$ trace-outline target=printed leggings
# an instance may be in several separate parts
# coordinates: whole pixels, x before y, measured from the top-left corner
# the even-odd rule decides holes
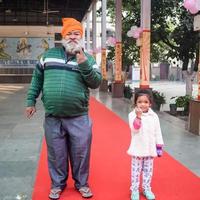
[[[140,181],[140,177],[142,171],[142,186],[143,190],[151,190],[151,183],[153,172],[153,157],[132,157],[131,166],[131,185],[130,189],[132,192],[136,191],[136,193],[139,189]]]

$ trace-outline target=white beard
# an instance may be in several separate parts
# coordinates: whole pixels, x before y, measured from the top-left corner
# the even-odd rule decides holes
[[[74,41],[62,39],[62,44],[67,52],[70,54],[74,55],[82,49],[81,41],[77,40]]]

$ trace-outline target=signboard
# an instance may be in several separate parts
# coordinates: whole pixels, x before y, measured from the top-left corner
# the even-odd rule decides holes
[[[115,82],[122,82],[122,68],[121,70],[122,66],[122,46],[121,42],[117,42],[115,48]]]
[[[101,53],[101,70],[102,76],[104,80],[107,80],[106,63],[106,49],[102,48]]]
[[[150,31],[146,30],[144,30],[142,34],[142,44],[140,48],[140,88],[149,88],[149,76],[150,60]]]

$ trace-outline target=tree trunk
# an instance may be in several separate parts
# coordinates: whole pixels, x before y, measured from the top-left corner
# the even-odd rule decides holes
[[[185,71],[182,71],[184,79],[185,79],[186,85],[186,95],[188,95],[192,96],[193,86],[193,82],[195,77],[197,73],[198,72],[194,71],[191,73],[187,72],[189,71],[183,70]]]

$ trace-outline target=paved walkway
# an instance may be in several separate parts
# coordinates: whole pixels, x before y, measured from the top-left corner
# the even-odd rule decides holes
[[[38,111],[36,115],[31,121],[27,119],[24,114],[25,96],[27,88],[27,85],[22,85],[0,84],[0,152],[0,200],[31,200],[31,193],[35,177],[35,174],[40,151],[41,141],[43,133],[42,126],[42,110],[40,104],[38,104]]]
[[[17,199],[26,200],[31,200],[31,193],[34,182],[43,134],[43,118],[44,112],[40,101],[38,101],[36,115],[31,120],[27,119],[24,115],[25,98],[28,87],[28,85],[14,84],[0,84],[0,166],[0,200],[13,200]],[[185,122],[172,116],[171,116],[164,112],[159,112],[165,143],[165,150],[176,159],[180,161],[184,165],[191,170],[198,176],[200,176],[200,153],[199,149],[200,143],[200,136],[197,136],[185,130]],[[123,98],[112,98],[111,94],[98,92],[98,90],[95,90],[91,93],[102,102],[110,109],[120,116],[123,120],[127,121],[128,112],[130,112],[131,108],[130,101]],[[166,93],[167,97],[183,94],[184,96],[184,84],[175,82],[157,82],[152,83],[152,87]],[[138,83],[134,83],[136,88]]]

